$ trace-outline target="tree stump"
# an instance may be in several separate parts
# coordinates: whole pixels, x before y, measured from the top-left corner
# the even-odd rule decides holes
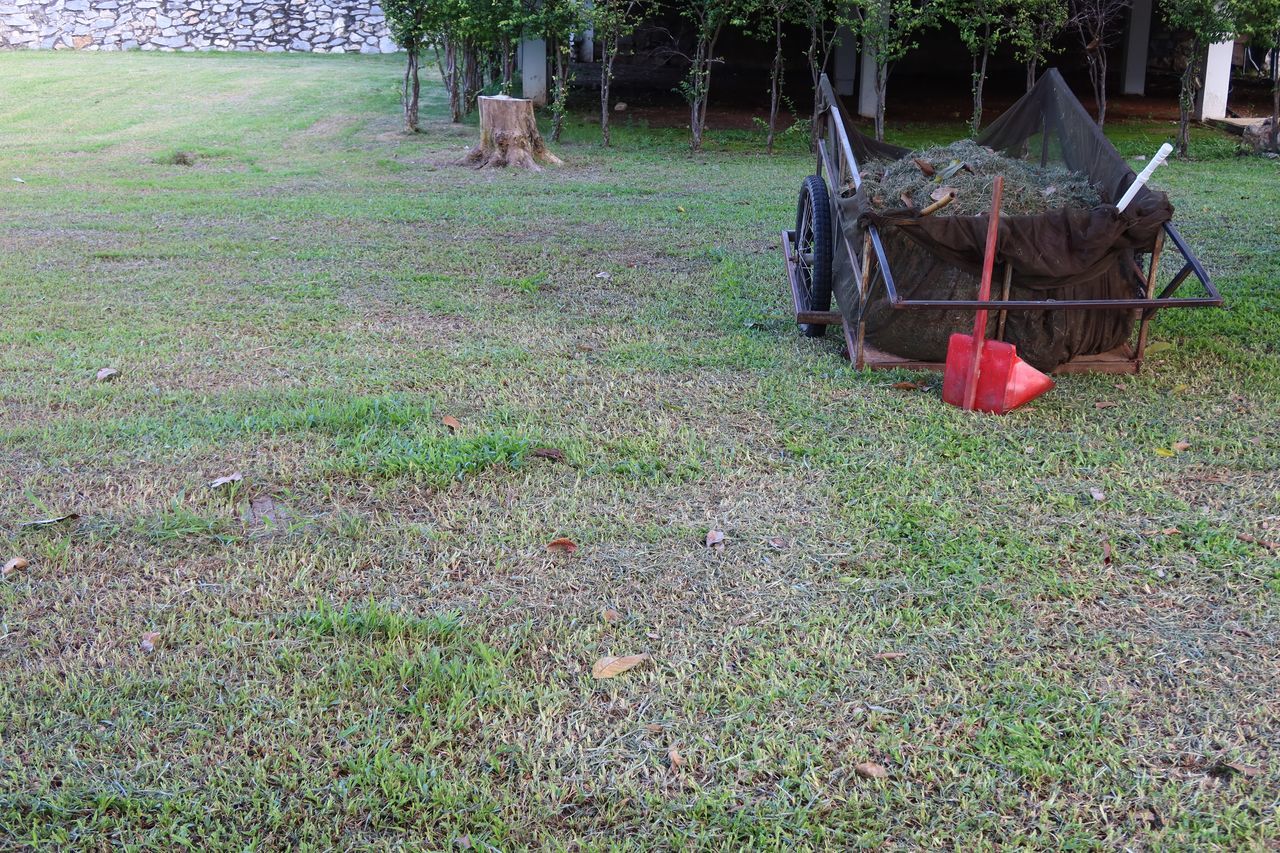
[[[511,167],[542,171],[542,164],[558,165],[563,162],[550,152],[545,145],[536,125],[532,101],[501,96],[479,96],[477,100],[482,134],[480,144],[458,162],[476,169]]]

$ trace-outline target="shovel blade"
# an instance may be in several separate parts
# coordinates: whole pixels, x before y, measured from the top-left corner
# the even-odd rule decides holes
[[[1014,345],[999,341],[983,341],[976,345],[982,346],[974,409],[988,413],[1005,414],[1045,393],[1054,386],[1054,380],[1018,358]],[[965,389],[970,373],[975,342],[972,335],[953,334],[949,341],[943,384],[943,401],[963,408]]]

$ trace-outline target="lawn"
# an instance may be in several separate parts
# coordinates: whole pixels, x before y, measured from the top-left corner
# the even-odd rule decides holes
[[[853,371],[834,340],[801,339],[790,320],[777,241],[812,161],[796,133],[770,158],[758,132],[712,132],[707,152],[690,157],[681,130],[622,126],[608,151],[582,121],[555,148],[567,165],[543,174],[475,173],[450,166],[477,131],[443,124],[439,85],[426,86],[426,133],[399,132],[396,57],[0,53],[0,553],[30,561],[0,582],[0,848],[514,848],[1267,847],[1280,843],[1280,559],[1266,544],[1280,539],[1280,163],[1235,156],[1230,139],[1201,131],[1198,161],[1171,163],[1154,181],[1172,194],[1181,228],[1227,296],[1226,310],[1165,312],[1154,325],[1150,367],[1137,377],[1071,376],[1033,406],[1000,420],[941,405],[936,376]],[[1138,123],[1109,128],[1125,155],[1152,152],[1172,127]],[[591,677],[600,656],[650,653],[649,661],[609,681]],[[951,139],[957,127],[910,126],[897,140]],[[571,555],[545,548],[557,536],[578,543]],[[859,776],[861,762],[883,766],[887,779]],[[724,531],[723,550],[705,547],[708,530]]]

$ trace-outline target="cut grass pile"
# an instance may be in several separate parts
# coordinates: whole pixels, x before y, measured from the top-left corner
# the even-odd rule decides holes
[[[1003,211],[1009,215],[1035,215],[1059,208],[1092,208],[1100,202],[1099,193],[1086,176],[1058,165],[1042,166],[1035,162],[1007,157],[969,139],[912,152],[897,161],[872,161],[863,169],[864,187],[876,208],[925,207],[953,191],[956,198],[936,215],[976,215],[990,210],[993,179],[998,175],[1004,177]],[[931,167],[928,173],[919,166],[920,161]]]
[[[1234,157],[1229,139],[1197,130],[1198,162],[1169,164],[1156,178],[1178,207],[1178,224],[1224,289],[1229,310],[1160,314],[1149,368],[1137,377],[1072,376],[1028,409],[996,421],[941,405],[936,376],[856,373],[839,356],[839,341],[801,339],[790,320],[777,241],[813,158],[799,147],[769,159],[759,133],[713,134],[707,154],[689,157],[684,132],[619,125],[614,150],[600,150],[592,125],[574,122],[557,151],[567,165],[537,176],[450,168],[477,131],[445,125],[440,87],[425,87],[425,134],[398,131],[398,57],[0,53],[0,324],[0,553],[30,560],[0,583],[0,848],[517,848],[1196,847],[1262,848],[1277,843],[1280,564],[1266,543],[1280,539],[1279,171],[1276,162]],[[1108,129],[1126,156],[1150,153],[1172,128],[1123,123]],[[918,149],[963,134],[959,126],[904,127],[893,141]],[[612,680],[591,678],[599,657],[645,653],[652,658]],[[21,523],[75,512],[79,518],[35,528]],[[545,548],[557,536],[578,543],[572,555]],[[885,768],[884,780],[857,774],[865,761]],[[723,551],[705,547],[708,530],[725,532]]]

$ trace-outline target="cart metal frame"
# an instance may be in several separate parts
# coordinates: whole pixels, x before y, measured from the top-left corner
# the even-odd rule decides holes
[[[882,285],[894,310],[987,310],[998,311],[998,339],[1003,340],[1006,312],[1058,310],[1133,310],[1138,323],[1137,340],[1102,354],[1078,357],[1056,368],[1055,374],[1091,372],[1132,374],[1139,372],[1144,359],[1150,322],[1159,309],[1171,307],[1218,307],[1224,301],[1209,276],[1172,222],[1167,222],[1149,251],[1140,255],[1135,267],[1143,283],[1131,298],[1103,300],[1024,300],[1008,299],[1012,269],[1005,264],[1002,298],[983,303],[976,300],[906,299],[898,292],[877,226],[870,225],[859,253],[838,228],[833,251],[847,251],[852,269],[860,271],[858,316],[853,324],[846,322],[841,310],[808,310],[796,266],[800,263],[793,230],[782,231],[782,245],[797,323],[841,325],[851,361],[860,369],[943,369],[943,362],[926,362],[900,358],[877,350],[865,343],[865,310],[872,287]],[[844,187],[861,188],[860,168],[852,150],[845,125],[844,108],[824,74],[819,85],[817,174],[824,179],[833,208],[832,219],[836,221],[835,203]],[[1185,261],[1180,270],[1163,289],[1156,293],[1159,267],[1167,239]],[[1176,292],[1193,274],[1209,295],[1204,297],[1175,297]]]

